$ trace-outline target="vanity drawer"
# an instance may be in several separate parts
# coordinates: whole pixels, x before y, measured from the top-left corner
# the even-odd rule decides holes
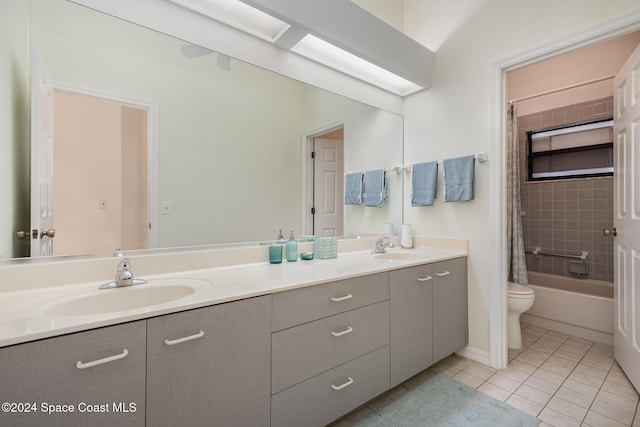
[[[358,277],[284,292],[273,295],[273,309],[272,330],[277,331],[368,305],[387,300],[389,299],[389,272]]]
[[[323,426],[363,404],[387,390],[389,386],[389,347],[386,346],[312,378],[306,381],[272,396],[271,403],[271,426]]]
[[[340,314],[272,334],[272,393],[276,393],[369,352],[389,344],[389,301],[379,303]]]

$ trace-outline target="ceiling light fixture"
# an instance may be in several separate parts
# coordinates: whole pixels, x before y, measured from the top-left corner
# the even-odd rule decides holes
[[[192,11],[245,32],[343,73],[401,96],[405,96],[429,87],[434,53],[348,0],[166,0]]]

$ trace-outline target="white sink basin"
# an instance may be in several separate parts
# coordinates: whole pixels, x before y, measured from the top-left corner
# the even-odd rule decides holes
[[[156,281],[140,285],[102,290],[97,290],[91,294],[62,301],[51,306],[47,311],[48,316],[83,316],[112,313],[154,306],[185,298],[192,295],[204,287],[210,286],[210,282],[204,280],[188,279],[174,279],[170,282],[160,283]]]
[[[397,261],[408,261],[417,260],[425,257],[422,255],[412,253],[402,252],[388,252],[386,253],[378,254],[374,255],[375,258],[384,260]]]

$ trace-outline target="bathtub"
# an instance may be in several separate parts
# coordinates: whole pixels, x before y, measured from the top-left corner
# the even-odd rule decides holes
[[[613,284],[609,282],[577,279],[535,272],[528,272],[529,286],[535,291],[535,302],[532,308],[521,316],[521,322],[574,336],[609,345],[613,345],[613,329],[614,325],[613,304]]]

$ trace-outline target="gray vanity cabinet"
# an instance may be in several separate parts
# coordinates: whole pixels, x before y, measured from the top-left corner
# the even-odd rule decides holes
[[[397,385],[430,366],[433,361],[432,337],[433,333],[432,307],[433,303],[433,281],[432,263],[390,272],[390,361],[391,365],[390,382],[392,387]]]
[[[145,322],[144,320],[37,341],[0,348],[0,401],[10,403],[17,412],[0,411],[0,426],[76,426],[80,425],[103,426],[145,426]]]
[[[273,294],[273,305],[271,426],[323,426],[389,389],[389,273],[379,273]]]
[[[467,257],[432,263],[433,273],[433,359],[434,363],[462,348],[468,344],[468,303],[467,280]]]
[[[468,319],[466,257],[454,259],[392,271],[390,278],[390,381],[392,387],[417,374],[443,358],[464,347],[468,342]]]
[[[270,421],[270,406],[271,296],[264,296],[148,319],[147,335],[147,426],[268,426]]]

